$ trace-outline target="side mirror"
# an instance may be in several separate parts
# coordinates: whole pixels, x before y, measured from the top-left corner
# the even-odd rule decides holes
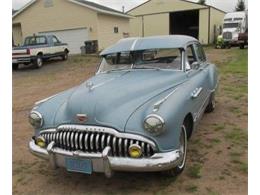
[[[200,65],[200,63],[196,61],[197,62],[193,62],[191,65],[191,68],[193,69],[197,69],[195,70],[199,69]]]

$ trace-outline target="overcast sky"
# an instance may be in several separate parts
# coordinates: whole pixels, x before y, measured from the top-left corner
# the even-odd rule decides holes
[[[125,6],[125,9],[126,11],[146,1],[147,0],[89,0],[97,3],[102,4],[106,6],[111,7],[118,10],[122,11],[122,6]],[[212,5],[227,12],[234,11],[234,9],[236,5],[238,0],[206,0],[206,3],[210,5]],[[12,5],[13,9],[18,9],[30,1],[31,0],[12,0]],[[196,2],[199,0],[189,0],[192,1]],[[245,1],[247,5],[248,0],[245,0]],[[167,0],[169,1],[171,1],[172,0]]]

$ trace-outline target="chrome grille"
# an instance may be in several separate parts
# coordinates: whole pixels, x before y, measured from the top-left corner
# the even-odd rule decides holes
[[[125,133],[120,133],[111,128],[101,127],[88,126],[74,125],[63,125],[57,129],[49,130],[45,130],[41,132],[41,136],[45,138],[47,144],[54,140],[55,146],[69,151],[74,151],[79,150],[84,152],[95,153],[101,153],[106,146],[110,146],[111,150],[112,156],[123,157],[129,157],[128,149],[131,144],[138,144],[142,149],[143,157],[149,157],[153,155],[155,151],[155,147],[154,143],[147,139],[141,136]]]
[[[226,40],[231,40],[232,38],[232,33],[230,32],[224,32],[223,35],[223,39]]]

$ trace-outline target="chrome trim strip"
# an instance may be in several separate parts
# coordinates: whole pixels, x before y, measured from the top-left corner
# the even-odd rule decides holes
[[[66,146],[66,131],[64,131],[63,136],[63,145]]]
[[[118,145],[119,150],[118,153],[119,151],[119,156],[122,156],[122,138],[119,138]]]
[[[71,132],[69,130],[67,133],[66,143],[67,141],[67,147],[70,147],[70,136]]]
[[[210,94],[208,95],[207,95],[203,103],[199,109],[197,113],[195,113],[194,122],[195,122],[201,117],[204,112],[203,111],[205,107],[206,109],[207,104],[206,104],[209,98],[210,98]]]
[[[94,145],[93,141],[94,137],[94,133],[93,132],[90,136],[90,149],[93,150],[94,149]]]
[[[59,142],[62,146],[62,132],[60,132],[59,137]]]
[[[108,146],[112,145],[110,143],[111,135],[108,135],[106,145]]]
[[[73,143],[74,131],[73,133],[72,131],[70,140],[71,146],[73,149],[74,147],[74,141]]]
[[[162,104],[172,95],[180,88],[178,87],[177,86],[174,90],[162,99],[155,103],[154,106],[153,112],[157,112]]]
[[[78,139],[78,134],[80,133],[76,132],[74,138],[76,151],[78,148],[78,141],[77,143]]]
[[[83,140],[83,132],[80,132],[79,135],[79,147],[82,151],[83,149],[83,142],[82,144]]]
[[[85,146],[85,149],[88,150],[88,139],[89,133],[86,133],[84,142]]]
[[[115,155],[117,151],[116,150],[116,137],[114,137],[112,143],[112,150]]]
[[[150,148],[148,144],[146,144],[147,156],[151,155],[150,154]]]
[[[100,134],[97,134],[96,137],[95,142],[96,150],[99,151],[99,138]]]
[[[105,136],[107,135],[103,134],[101,138],[101,148],[104,149],[105,147],[105,142],[104,144],[105,140]]]
[[[128,142],[127,144],[128,140],[129,139],[125,139],[124,144],[124,152],[125,156],[128,156],[128,147],[127,149]]]

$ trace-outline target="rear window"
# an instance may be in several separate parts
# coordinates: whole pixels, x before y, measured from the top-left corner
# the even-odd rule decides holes
[[[42,45],[47,44],[47,40],[45,36],[34,36],[32,37],[27,37],[25,40],[24,46],[25,45]]]

